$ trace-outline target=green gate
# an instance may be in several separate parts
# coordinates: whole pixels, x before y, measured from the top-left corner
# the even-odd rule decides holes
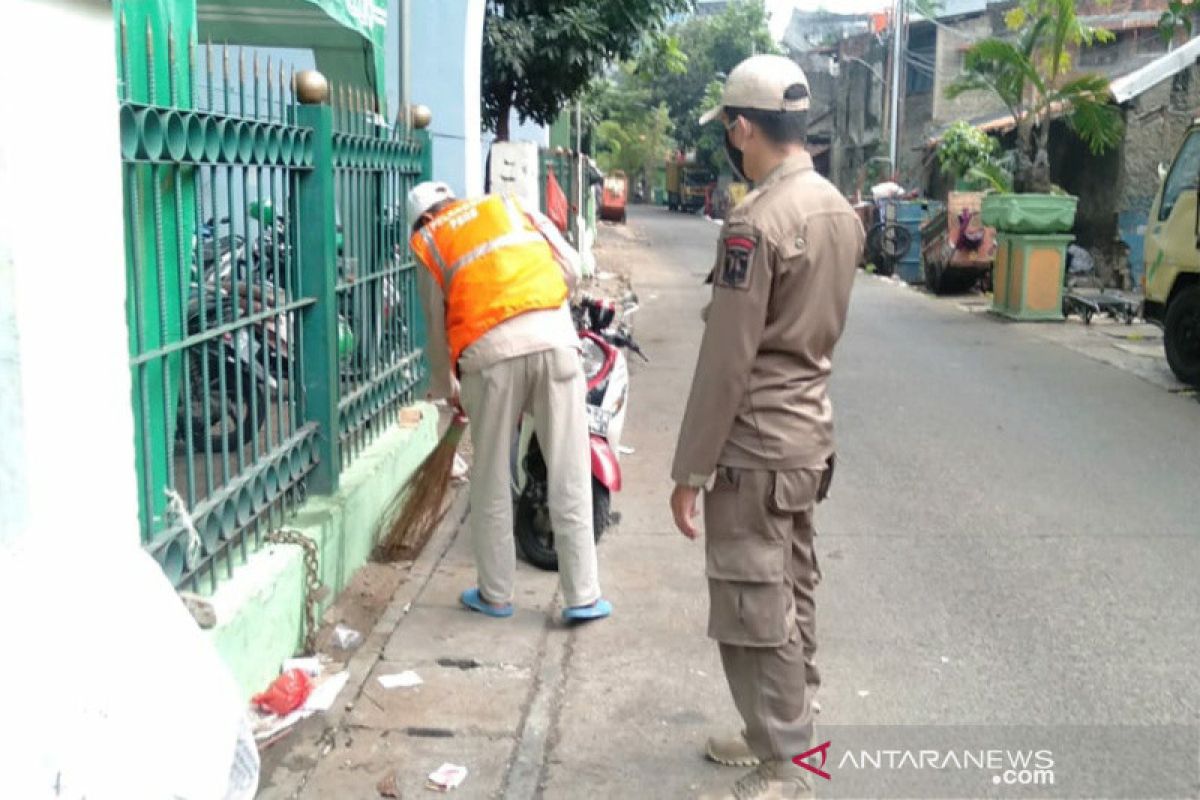
[[[299,103],[293,71],[246,49],[196,43],[194,8],[184,3],[117,5],[121,150],[125,199],[127,296],[142,541],[177,586],[212,588],[309,494],[336,491],[339,473],[367,443],[394,422],[396,408],[412,401],[425,372],[403,198],[412,184],[429,173],[430,142],[425,132],[394,129],[377,112],[376,94],[362,88],[333,91],[333,103]]]

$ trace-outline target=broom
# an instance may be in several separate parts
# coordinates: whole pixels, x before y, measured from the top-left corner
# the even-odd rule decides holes
[[[451,481],[451,475],[457,450],[467,426],[467,417],[460,412],[454,416],[449,427],[431,453],[402,486],[392,501],[385,519],[391,520],[377,550],[381,561],[393,561],[403,558],[422,546],[440,523],[446,512],[446,497]]]

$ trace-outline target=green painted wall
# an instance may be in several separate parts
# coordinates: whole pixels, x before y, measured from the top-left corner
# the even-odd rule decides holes
[[[550,128],[549,145],[551,149],[559,147],[569,150],[574,150],[575,144],[571,135],[573,106],[560,113],[558,117]]]
[[[318,543],[321,580],[332,591],[320,610],[328,607],[370,557],[383,515],[394,494],[429,453],[437,442],[437,410],[429,404],[421,404],[422,420],[415,428],[402,429],[398,425],[378,440],[342,474],[338,492],[333,496],[312,498],[300,510],[290,525]],[[268,545],[252,556],[212,597],[219,621],[209,635],[247,698],[265,687],[277,675],[282,661],[300,650],[303,638],[304,574],[300,547],[292,545]]]

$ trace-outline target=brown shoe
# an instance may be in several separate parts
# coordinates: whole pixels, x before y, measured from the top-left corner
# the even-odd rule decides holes
[[[815,793],[807,771],[789,761],[771,761],[762,763],[751,772],[745,775],[734,784],[730,793],[704,796],[700,800],[813,800]]]
[[[735,736],[722,738],[712,737],[707,740],[705,753],[708,759],[723,766],[740,767],[753,767],[759,765],[760,761],[750,748],[745,738],[744,731]]]

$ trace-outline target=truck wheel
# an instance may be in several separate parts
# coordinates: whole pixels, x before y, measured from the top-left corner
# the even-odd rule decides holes
[[[1183,382],[1193,386],[1200,386],[1200,285],[1194,285],[1185,289],[1169,303],[1166,315],[1164,329],[1164,343],[1167,360],[1174,374]]]

